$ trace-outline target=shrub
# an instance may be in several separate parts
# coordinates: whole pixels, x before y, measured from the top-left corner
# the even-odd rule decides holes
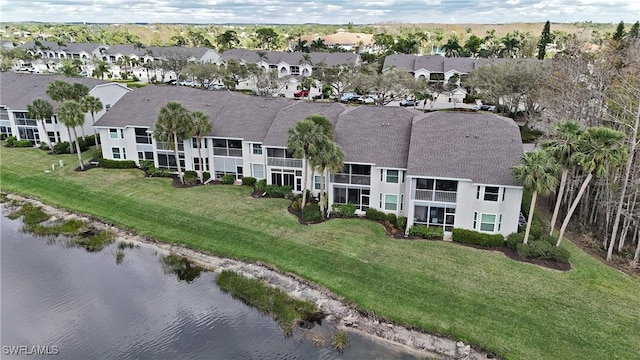
[[[571,254],[566,249],[554,246],[545,240],[539,240],[526,244],[518,244],[516,249],[519,255],[526,258],[534,258],[545,259],[560,262],[567,262]]]
[[[242,185],[250,186],[253,187],[256,183],[256,178],[252,177],[243,177],[242,180]]]
[[[49,148],[48,144],[44,142],[40,142],[39,144],[39,148],[42,150],[49,150]]]
[[[15,142],[17,141],[17,138],[14,136],[10,136],[6,138],[5,142],[7,147],[13,147]]]
[[[516,249],[517,245],[524,242],[524,233],[512,233],[507,236],[506,241],[506,246],[513,249]]]
[[[33,147],[33,145],[31,141],[29,140],[15,140],[13,144],[14,147]]]
[[[297,199],[293,199],[291,206],[293,210],[299,211],[301,210],[302,198],[295,198]]]
[[[549,259],[560,262],[568,262],[568,261],[570,257],[570,252],[567,250],[563,248],[555,246],[552,246],[550,250],[549,249],[550,252]]]
[[[60,142],[56,143],[53,145],[53,149],[54,153],[60,154],[69,153],[69,143],[65,141],[66,142]]]
[[[539,241],[548,242],[551,246],[555,246],[556,244],[556,238],[553,236],[549,235],[546,235],[541,237],[540,236]]]
[[[198,180],[198,177],[196,172],[194,171],[186,171],[183,177],[183,180],[185,184],[189,185],[193,185],[197,184]]]
[[[463,243],[471,244],[488,247],[495,247],[504,245],[504,236],[500,234],[488,234],[470,230],[454,228],[452,232],[452,237],[453,241]]]
[[[140,160],[139,163],[139,167],[146,172],[155,167],[153,161],[144,160]]]
[[[137,167],[134,160],[113,160],[107,159],[101,158],[103,159],[99,159],[99,166],[104,168],[119,169],[131,168],[135,168]]]
[[[516,250],[518,254],[519,255],[526,258],[530,258],[531,256],[530,245],[528,244],[520,243],[516,245]]]
[[[352,217],[355,215],[356,207],[354,204],[333,204],[332,207],[333,212],[338,215],[344,217]]]
[[[190,170],[186,170],[184,173],[184,177],[190,176],[188,177],[193,177],[197,178],[198,175],[196,171]]]
[[[147,175],[151,177],[172,177],[171,172],[167,169],[161,169],[153,167],[152,167],[147,171]]]
[[[530,256],[534,258],[540,258],[547,259],[551,246],[550,244],[544,241],[541,241],[537,240],[539,241],[534,241],[528,244],[530,248]]]
[[[202,176],[202,180],[205,182],[211,178],[211,174],[208,172],[203,172]]]
[[[409,230],[409,235],[422,237],[426,239],[442,239],[444,235],[444,229],[441,227],[429,227],[425,225],[413,225]]]
[[[285,198],[291,195],[292,194],[292,190],[290,186],[267,185],[266,185],[264,192],[266,192],[267,195],[272,197]]]
[[[265,191],[267,184],[266,186],[266,181],[265,179],[261,179],[257,181],[255,185],[255,189],[258,191],[263,192]]]
[[[407,224],[407,218],[403,216],[398,216],[396,220],[396,226],[400,229],[405,229]]]
[[[365,217],[372,220],[377,221],[382,221],[387,219],[387,214],[383,212],[377,210],[373,208],[368,208],[366,211]]]
[[[94,148],[90,149],[87,155],[90,160],[93,161],[100,161],[98,160],[102,158],[102,152],[100,148]]]
[[[233,184],[235,181],[235,176],[231,174],[226,174],[221,177],[220,182],[223,184]]]
[[[534,241],[539,239],[543,232],[543,228],[540,222],[534,217],[532,221],[531,227],[530,230],[529,241]]]
[[[397,219],[396,215],[392,213],[388,213],[387,215],[386,213],[386,219],[384,219],[395,226]]]
[[[89,147],[97,145],[96,144],[96,142],[95,135],[84,136],[84,140]]]
[[[318,204],[307,204],[302,211],[302,219],[307,222],[311,222],[319,220],[321,217],[320,208]]]

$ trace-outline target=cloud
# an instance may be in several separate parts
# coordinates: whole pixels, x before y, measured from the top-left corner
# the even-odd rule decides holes
[[[399,0],[346,1],[342,0],[311,1],[281,0],[187,0],[181,1],[159,0],[102,0],[98,1],[78,0],[43,0],[30,2],[22,0],[0,0],[0,21],[81,22],[121,23],[130,22],[203,23],[276,23],[289,24],[313,22],[331,24],[340,24],[351,22],[358,24],[385,22],[426,23],[484,23],[539,22],[549,20],[553,22],[569,22],[586,21],[616,23],[620,21],[637,22],[640,12],[640,1],[618,0],[517,0],[500,1],[490,0],[479,2],[470,0],[434,1]]]

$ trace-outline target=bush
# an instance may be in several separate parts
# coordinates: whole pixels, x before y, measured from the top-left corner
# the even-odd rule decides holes
[[[257,181],[255,185],[255,189],[258,191],[263,192],[265,191],[267,184],[266,186],[266,181],[265,179],[261,179]]]
[[[454,228],[452,232],[452,237],[453,241],[463,243],[471,244],[488,247],[496,247],[504,245],[504,236],[500,234],[488,234],[470,230]]]
[[[534,217],[530,228],[529,241],[534,241],[540,239],[541,236],[543,232],[543,228],[540,222]]]
[[[568,262],[570,255],[569,251],[563,248],[555,246],[552,246],[550,250],[549,249],[550,252],[549,259],[560,262]]]
[[[185,173],[183,177],[184,184],[191,185],[193,185],[197,184],[198,180],[198,177],[196,172],[194,171],[185,171]]]
[[[506,246],[513,249],[516,249],[518,244],[523,243],[524,239],[524,233],[512,233],[507,236],[506,241]]]
[[[397,219],[396,215],[393,213],[388,213],[387,215],[386,213],[386,218],[385,220],[389,222],[389,223],[394,225],[395,226]]]
[[[376,221],[380,221],[387,220],[387,214],[383,212],[377,210],[373,208],[368,208],[366,211],[365,217],[368,219]]]
[[[197,178],[198,175],[196,171],[190,170],[186,170],[184,173],[184,177],[190,176],[188,177],[193,177]]]
[[[410,228],[408,233],[412,236],[418,236],[422,237],[426,239],[442,239],[444,235],[444,229],[441,227],[429,227],[425,225],[415,225]]]
[[[40,142],[39,147],[42,150],[49,150],[49,148],[48,144],[44,142]]]
[[[403,216],[398,216],[396,220],[396,226],[400,229],[405,229],[407,224],[407,218]]]
[[[17,138],[14,136],[10,136],[6,138],[5,142],[7,147],[13,147],[15,142],[17,141]]]
[[[211,178],[211,174],[208,172],[203,172],[202,177],[203,182],[205,182]]]
[[[333,204],[332,207],[333,213],[343,217],[352,217],[355,215],[356,207],[354,204]]]
[[[231,174],[226,174],[221,177],[220,182],[223,184],[233,184],[235,181],[235,176]]]
[[[242,185],[250,186],[253,187],[256,183],[256,178],[252,177],[243,177],[242,180]]]
[[[167,169],[161,169],[153,167],[151,167],[146,171],[148,176],[151,177],[170,177],[172,176],[171,172]]]
[[[96,142],[95,135],[84,136],[84,140],[89,147],[97,145],[96,144]]]
[[[103,158],[98,160],[99,164],[100,167],[107,168],[116,169],[135,168],[137,167],[135,161],[131,160],[115,160],[105,159]]]
[[[294,199],[293,200],[291,206],[293,210],[299,211],[301,210],[302,198],[296,198]]]
[[[557,247],[551,244],[546,239],[536,241],[526,244],[518,244],[516,249],[519,255],[526,258],[532,258],[545,259],[560,262],[567,262],[570,256],[570,252],[563,248]]]
[[[144,160],[140,160],[139,162],[139,166],[143,171],[147,172],[152,169],[155,168],[154,163],[153,161]]]
[[[552,246],[556,246],[556,240],[557,240],[554,236],[548,235],[546,235],[539,238],[539,241],[547,242],[548,243]]]
[[[320,208],[318,204],[307,204],[302,211],[302,219],[307,222],[311,222],[319,220],[321,216]]]
[[[540,258],[547,259],[550,251],[551,245],[545,241],[541,241],[537,240],[539,241],[534,241],[529,243],[530,249],[530,256],[534,258]]]
[[[63,141],[65,142],[59,142],[54,144],[53,147],[53,152],[57,154],[62,154],[69,153],[69,142]]]
[[[16,147],[32,147],[34,146],[32,142],[29,140],[17,140],[13,142],[13,146]]]
[[[519,255],[526,258],[531,258],[531,256],[530,245],[528,244],[520,243],[516,245],[516,250],[518,254]]]

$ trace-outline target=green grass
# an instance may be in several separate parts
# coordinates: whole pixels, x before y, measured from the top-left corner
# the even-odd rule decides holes
[[[392,321],[428,331],[447,335],[512,359],[633,359],[640,355],[640,309],[637,305],[640,292],[640,280],[625,275],[604,265],[565,240],[562,246],[570,251],[573,268],[570,272],[558,272],[511,260],[501,253],[465,247],[448,242],[395,240],[387,236],[382,226],[374,222],[357,219],[338,219],[311,226],[300,225],[286,210],[289,201],[282,199],[253,199],[249,188],[241,186],[204,186],[182,189],[174,189],[169,178],[144,178],[142,171],[133,169],[117,170],[94,169],[86,172],[73,172],[74,155],[46,155],[38,149],[12,149],[0,147],[0,178],[2,190],[35,197],[51,205],[91,215],[161,241],[175,243],[225,257],[265,262],[324,286],[361,309]],[[64,159],[67,166],[45,173],[57,159]]]
[[[259,279],[250,279],[232,271],[223,270],[216,279],[218,286],[224,291],[248,305],[257,308],[260,312],[272,316],[280,325],[287,336],[292,335],[294,327],[302,320],[310,322],[314,322],[322,317],[320,312],[313,303],[292,298],[288,295],[279,289],[270,287],[266,285]]]

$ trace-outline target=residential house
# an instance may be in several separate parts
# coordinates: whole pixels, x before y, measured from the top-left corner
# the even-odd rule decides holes
[[[355,204],[359,215],[371,208],[407,217],[409,226],[416,224],[444,227],[447,232],[456,227],[506,235],[516,231],[523,188],[516,185],[510,171],[511,167],[518,164],[523,152],[518,128],[512,120],[491,114],[452,112],[435,112],[427,114],[411,109],[395,107],[355,107],[337,103],[293,101],[282,98],[256,97],[230,92],[212,92],[184,87],[148,86],[129,93],[95,124],[101,135],[103,157],[111,159],[149,160],[159,167],[176,171],[176,160],[173,152],[151,136],[160,110],[168,101],[178,101],[191,111],[203,111],[209,116],[213,131],[202,139],[203,162],[201,167],[195,137],[178,145],[179,160],[186,170],[206,170],[216,179],[231,173],[236,179],[248,176],[266,180],[268,184],[289,185],[296,192],[301,192],[304,161],[293,157],[287,149],[287,132],[299,121],[312,114],[322,114],[335,125],[335,140],[345,152],[344,169],[330,176],[313,171],[309,179],[316,196],[324,176],[329,204]]]
[[[0,99],[0,136],[4,138],[10,136],[15,136],[21,140],[29,140],[35,145],[44,140],[43,134],[47,134],[52,142],[69,141],[69,135],[65,126],[59,122],[55,112],[60,104],[50,99],[46,92],[49,84],[55,80],[60,79],[70,83],[81,83],[89,88],[89,94],[100,99],[103,105],[104,109],[95,114],[95,119],[98,119],[127,93],[132,90],[121,84],[106,82],[101,80],[89,78],[67,78],[56,75],[45,75],[19,74],[11,72],[2,72],[0,76],[0,87],[2,95]],[[50,102],[54,109],[54,115],[49,119],[45,119],[46,131],[42,126],[41,122],[34,119],[28,114],[27,107],[37,98],[45,99]],[[87,135],[93,134],[92,119],[91,114],[85,114],[85,124],[79,134],[83,131]]]

